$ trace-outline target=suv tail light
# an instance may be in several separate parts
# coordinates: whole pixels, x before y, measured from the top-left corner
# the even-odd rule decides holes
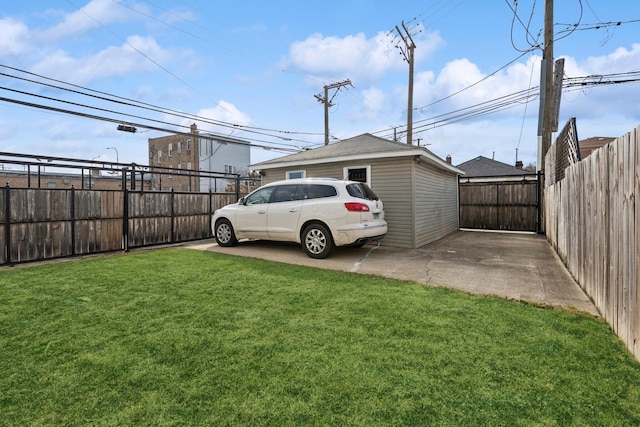
[[[366,204],[358,202],[345,202],[344,204],[345,206],[348,211],[367,212],[371,209]]]

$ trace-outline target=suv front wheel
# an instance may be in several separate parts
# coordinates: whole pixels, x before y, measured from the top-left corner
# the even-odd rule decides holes
[[[238,242],[231,224],[227,219],[219,219],[215,225],[215,238],[219,246],[228,247],[235,246]]]
[[[305,253],[311,258],[322,259],[327,257],[331,251],[333,244],[333,240],[330,231],[323,224],[311,224],[305,228],[302,234],[302,247]]]

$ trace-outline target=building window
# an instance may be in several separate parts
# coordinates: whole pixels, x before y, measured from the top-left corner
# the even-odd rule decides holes
[[[191,139],[187,139],[186,142],[186,149],[187,151],[191,150]]]
[[[179,170],[183,169],[182,168],[181,163],[178,163],[177,168]]]
[[[173,145],[174,144],[170,143],[168,145],[168,157],[172,157],[173,151]]]
[[[365,183],[371,186],[371,166],[359,166],[357,167],[344,168],[343,173],[344,179],[349,180],[361,182]]]
[[[157,156],[157,161],[160,165],[163,161],[163,156],[162,151],[158,151]]]
[[[173,167],[171,164],[169,167],[169,178],[172,179],[173,177],[172,173],[173,171]]]
[[[182,149],[181,146],[182,148],[182,144],[183,143],[179,142],[177,144],[177,152],[180,153],[181,153]]]
[[[304,170],[299,170],[297,171],[290,171],[286,172],[286,179],[290,179],[305,178],[306,176],[306,171]]]
[[[51,188],[49,189],[57,188],[56,182],[47,182],[46,184],[46,188]]]
[[[225,173],[232,174],[236,173],[236,169],[235,166],[231,165],[225,165]]]
[[[191,162],[188,162],[187,165],[187,170],[192,170],[192,166]]]

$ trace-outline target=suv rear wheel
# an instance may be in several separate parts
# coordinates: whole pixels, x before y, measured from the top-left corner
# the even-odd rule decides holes
[[[333,240],[330,232],[323,224],[311,224],[304,229],[302,236],[302,247],[304,251],[309,257],[319,259],[326,258],[329,254],[333,245]]]
[[[228,247],[235,246],[238,242],[231,224],[227,219],[220,219],[215,226],[215,237],[218,245],[224,247]]]

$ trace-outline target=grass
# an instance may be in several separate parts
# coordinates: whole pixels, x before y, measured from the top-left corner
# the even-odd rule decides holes
[[[0,270],[0,425],[275,425],[400,425],[609,426],[640,425],[640,366],[602,320],[579,314],[374,277],[293,266],[184,249],[166,249],[84,260]]]

